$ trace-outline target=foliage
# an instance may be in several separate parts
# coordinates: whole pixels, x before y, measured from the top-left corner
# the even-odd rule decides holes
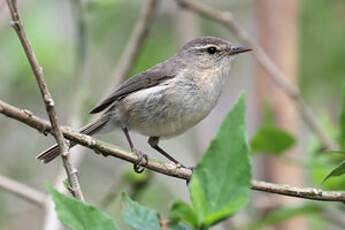
[[[190,225],[195,227],[198,226],[198,218],[196,212],[190,207],[186,204],[180,201],[175,201],[177,202],[174,202],[170,209],[170,220],[174,223],[181,221],[182,221]]]
[[[160,217],[157,211],[144,207],[133,201],[124,193],[122,195],[122,201],[124,204],[124,208],[122,216],[125,223],[138,230],[160,230],[162,229],[160,225]]]
[[[311,176],[315,184],[320,187],[327,190],[344,190],[345,188],[345,175],[336,177],[332,177],[331,179],[324,180],[327,175],[332,171],[332,169],[339,165],[343,158],[341,155],[339,156],[334,153],[333,153],[313,152],[315,153],[311,153],[308,168],[311,174]]]
[[[135,229],[140,230],[161,230],[165,229],[172,230],[191,230],[187,226],[177,221],[169,221],[167,228],[161,225],[160,216],[158,212],[154,210],[145,207],[132,200],[124,193],[122,193],[122,201],[124,204],[123,218],[126,223]]]
[[[198,223],[199,227],[212,225],[233,214],[245,205],[249,197],[249,193],[251,185],[251,170],[248,152],[248,147],[246,138],[245,121],[245,97],[243,93],[237,103],[228,114],[219,129],[215,138],[211,143],[206,153],[198,164],[196,170],[193,174],[189,187],[191,195],[192,206],[198,217]]]
[[[345,93],[344,96],[341,111],[339,119],[339,132],[340,134],[338,140],[339,145],[341,149],[344,149],[345,139]],[[344,158],[345,155],[343,155],[342,159],[344,159],[343,161],[342,161],[337,165],[326,175],[322,181],[322,183],[329,179],[329,178],[334,177],[341,176],[345,174],[345,157]],[[345,153],[342,151],[331,151],[334,153]]]
[[[341,176],[341,175],[345,174],[345,160],[343,161],[329,172],[323,180],[322,183],[331,177]]]
[[[289,133],[283,129],[274,125],[275,121],[275,115],[272,106],[267,101],[263,105],[263,122],[253,137],[250,142],[251,150],[253,154],[262,153],[266,153],[278,155],[282,153],[286,150],[290,148],[296,143],[296,139]]]
[[[345,65],[343,65],[345,44],[344,15],[344,1],[303,0],[301,19],[300,60],[301,78],[300,82],[302,94],[315,105],[315,112],[324,112],[322,106],[327,105],[334,109],[338,106],[335,94],[340,94],[340,87],[344,87]],[[76,84],[66,84],[66,81],[75,81],[71,78],[73,70],[74,50],[70,35],[61,26],[74,33],[73,26],[66,26],[61,20],[51,19],[62,12],[58,2],[53,4],[40,1],[39,7],[21,6],[27,32],[36,54],[42,65],[58,107],[61,106],[62,123],[72,104],[66,99],[74,95]],[[109,82],[112,67],[117,63],[119,58],[131,32],[140,7],[135,2],[103,0],[85,1],[88,44],[88,63],[86,71],[92,78],[92,98],[89,103],[93,105],[102,92],[104,85],[98,82]],[[215,183],[226,183],[217,178],[224,178],[235,187],[238,174],[225,170],[211,175],[207,169],[218,166],[219,162],[211,162],[212,158],[222,157],[223,164],[233,158],[233,163],[246,165],[248,161],[243,161],[230,149],[231,154],[225,156],[217,152],[226,149],[215,145],[237,138],[224,135],[229,130],[224,128],[223,132],[219,131],[202,162],[197,169],[196,190],[191,189],[192,206],[176,200],[171,207],[169,229],[187,229],[204,225],[211,225],[223,219],[219,216],[208,221],[209,212],[216,213],[221,209],[221,199],[214,202],[213,190],[231,185],[214,186]],[[33,110],[42,109],[40,102],[37,98],[37,88],[30,69],[16,37],[10,26],[2,26],[0,32],[0,70],[2,77],[0,88],[3,98],[8,97],[13,103],[20,103]],[[333,133],[327,135],[336,138],[341,149],[332,151],[323,152],[319,150],[306,151],[302,154],[309,154],[310,159],[305,170],[312,173],[316,185],[326,189],[345,190],[345,162],[343,153],[345,149],[345,98],[344,96],[338,125],[326,127]],[[150,37],[143,48],[130,75],[137,73],[168,57],[178,48],[174,29],[170,27],[172,19],[164,14],[159,23],[154,24]],[[274,117],[271,108],[266,108],[263,124],[250,142],[253,153],[266,152],[278,155],[293,146],[296,140],[292,135],[280,128],[273,126]],[[104,219],[104,223],[116,222],[92,206],[83,204],[50,188],[60,218],[67,225],[79,230],[84,221]],[[313,208],[302,205],[301,207],[281,208],[257,220],[253,225],[262,227],[279,223],[295,215],[313,213]],[[143,219],[149,213],[156,215],[152,220],[159,226],[159,212],[143,207],[124,194],[126,204],[137,214],[136,221]],[[146,184],[150,177],[148,174],[137,175],[130,172],[126,177],[128,183],[139,185]],[[20,160],[9,169],[10,176],[18,177],[18,168],[28,176],[27,170],[21,165],[29,166],[25,160]],[[214,28],[219,25],[209,20],[202,19],[203,34],[214,34],[218,32]],[[3,150],[18,152],[7,139],[7,124],[3,123],[3,144],[11,147]],[[228,216],[231,208],[236,209],[230,213],[238,212],[235,200],[241,199],[235,191],[233,200],[228,200],[230,208],[221,215]],[[158,194],[149,190],[152,200],[145,200],[146,205],[153,201],[160,202],[158,198],[163,192]],[[0,204],[0,216],[7,216],[6,205]],[[218,31],[219,35],[229,39],[231,34]],[[195,208],[195,202],[201,205],[201,209]],[[164,191],[164,198],[172,195]],[[81,215],[92,215],[84,220]],[[138,196],[129,193],[136,201]],[[204,22],[211,23],[207,29]],[[211,209],[209,203],[216,204]],[[65,10],[64,16],[70,14]],[[214,185],[207,186],[209,181]],[[335,100],[332,104],[326,102]],[[22,154],[19,159],[25,159]],[[38,149],[29,149],[33,152]]]
[[[294,145],[296,141],[294,137],[290,134],[284,130],[278,127],[276,127],[272,125],[262,125],[258,130],[252,139],[250,145],[251,143],[251,150],[254,152],[265,152],[279,155],[280,154]]]
[[[117,229],[114,224],[115,222],[113,219],[93,206],[82,202],[76,199],[72,198],[60,193],[51,186],[47,186],[47,187],[54,201],[57,214],[61,222],[75,230],[115,230]]]

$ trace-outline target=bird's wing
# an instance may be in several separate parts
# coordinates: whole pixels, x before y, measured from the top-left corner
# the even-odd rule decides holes
[[[162,73],[161,71],[156,71],[156,69],[150,70],[140,73],[129,79],[120,85],[118,89],[115,90],[91,110],[90,113],[93,114],[101,112],[115,102],[122,99],[131,93],[144,89],[152,87],[174,77],[173,74]]]

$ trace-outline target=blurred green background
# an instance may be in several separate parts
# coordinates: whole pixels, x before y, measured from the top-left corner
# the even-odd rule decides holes
[[[85,24],[86,55],[83,70],[78,73],[79,63],[77,49],[78,37],[70,1],[57,1],[29,0],[19,2],[19,7],[26,31],[42,67],[51,92],[54,98],[61,123],[70,125],[75,97],[79,93],[83,96],[80,119],[83,125],[91,118],[86,112],[102,98],[114,81],[112,74],[130,36],[144,1],[136,0],[91,0],[83,1],[83,20]],[[345,0],[301,0],[300,4],[298,29],[299,53],[298,61],[299,85],[303,96],[316,112],[315,116],[335,139],[339,131],[338,119],[345,87]],[[157,209],[165,215],[173,199],[188,201],[188,191],[183,181],[155,174],[149,174],[142,184],[128,175],[132,165],[116,159],[104,158],[89,152],[82,154],[86,157],[79,169],[81,185],[87,200],[99,207],[103,205],[104,210],[120,221],[119,201],[117,195],[112,203],[103,204],[105,195],[111,190],[117,192],[125,189],[130,191],[135,198],[143,204]],[[245,90],[249,93],[248,124],[249,137],[252,136],[257,125],[257,113],[255,109],[255,61],[250,55],[242,56],[234,63],[231,76],[219,104],[209,117],[194,129],[179,137],[163,142],[163,146],[188,165],[195,164],[207,146],[225,115],[241,91]],[[46,192],[45,181],[54,184],[56,174],[60,169],[61,161],[57,160],[48,165],[43,165],[33,157],[54,142],[53,138],[44,136],[20,123],[0,116],[0,142],[1,150],[0,173]],[[15,33],[9,24],[8,10],[4,0],[0,0],[0,99],[13,105],[30,110],[40,117],[47,118],[38,88],[29,65]],[[132,68],[130,76],[142,71],[174,54],[181,46],[182,40],[178,28],[178,9],[174,1],[162,0],[155,16],[151,31]],[[304,138],[299,141],[305,152],[303,159],[299,159],[299,164],[307,165],[304,169],[305,185],[332,189],[345,190],[345,176],[333,179],[321,185],[322,177],[344,156],[333,155],[329,157],[318,153],[318,142],[309,138]],[[0,189],[0,229],[41,229],[45,220],[45,211],[38,208]],[[256,39],[258,33],[255,10],[257,0],[211,0],[205,2],[219,9],[231,11],[238,23]],[[218,36],[232,41],[236,44],[241,44],[232,33],[217,23],[203,18],[198,18],[199,31],[200,35]],[[251,219],[260,217],[255,210],[261,208],[259,198],[253,200],[249,208],[229,223],[213,229],[230,229],[230,226],[241,226],[249,223]],[[315,215],[307,220],[309,229],[342,229],[323,219],[321,215]],[[127,149],[127,145],[121,133],[116,132],[100,138],[104,140]],[[158,155],[147,146],[145,139],[139,135],[133,135],[137,145],[152,156],[161,159]],[[302,135],[311,136],[310,131],[302,129]],[[254,166],[261,163],[254,157]],[[261,174],[259,168],[255,177]],[[82,72],[82,76],[75,75]],[[121,225],[120,229],[127,229]]]

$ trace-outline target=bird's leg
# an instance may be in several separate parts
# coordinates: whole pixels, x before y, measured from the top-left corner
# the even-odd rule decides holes
[[[150,137],[148,140],[149,145],[163,155],[171,161],[175,163],[176,165],[180,165],[185,168],[189,168],[190,167],[186,167],[178,161],[171,156],[165,151],[160,147],[158,145],[159,141],[159,137]]]
[[[126,127],[122,128],[122,130],[124,133],[129,144],[131,151],[137,155],[138,159],[135,163],[134,162],[133,168],[136,173],[142,173],[144,170],[143,163],[147,164],[148,160],[148,159],[147,155],[143,153],[139,150],[137,150],[134,146],[129,134],[128,129],[129,128]]]

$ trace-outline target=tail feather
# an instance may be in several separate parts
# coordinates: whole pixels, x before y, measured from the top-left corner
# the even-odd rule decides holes
[[[102,128],[106,125],[109,120],[109,116],[103,116],[98,119],[90,123],[81,129],[80,132],[81,133],[88,135],[92,135],[96,133]],[[55,144],[46,150],[39,154],[36,158],[37,159],[44,163],[48,163],[57,157],[60,153],[58,145]],[[76,145],[75,141],[70,143],[70,148],[71,148]]]

